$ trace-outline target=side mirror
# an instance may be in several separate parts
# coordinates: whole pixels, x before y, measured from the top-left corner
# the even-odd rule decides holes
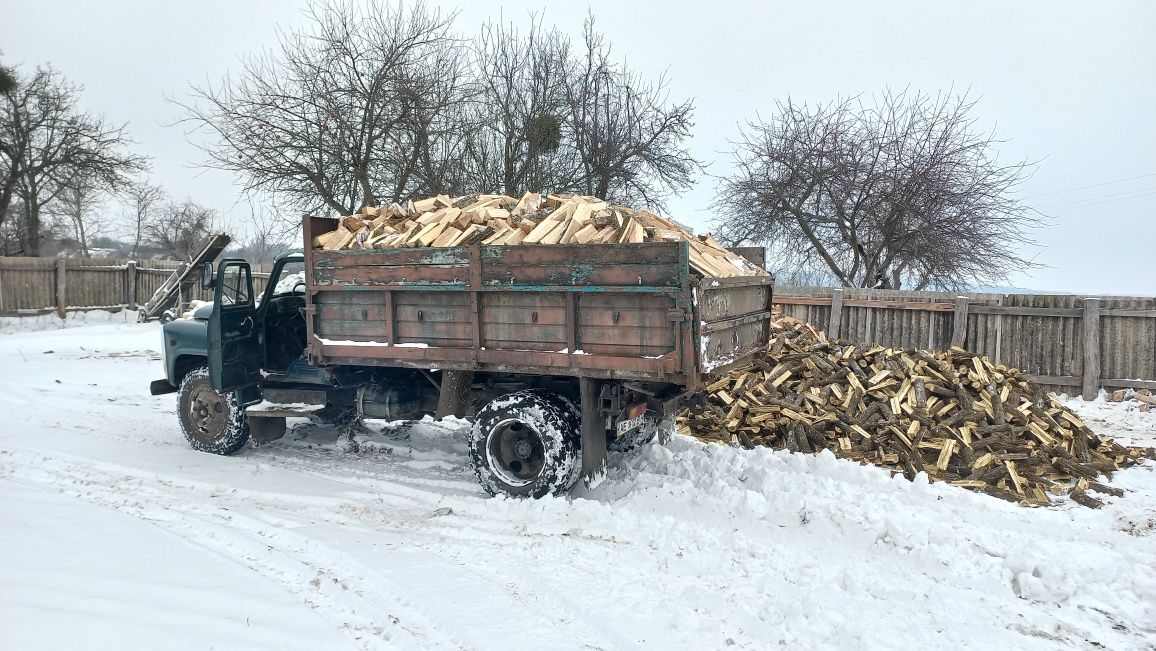
[[[202,267],[201,285],[202,289],[207,290],[212,289],[214,285],[214,271],[212,263],[204,263]]]

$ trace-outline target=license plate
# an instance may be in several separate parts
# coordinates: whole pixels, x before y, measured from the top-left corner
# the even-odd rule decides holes
[[[619,421],[616,426],[617,435],[621,435],[640,426],[645,422],[646,416],[641,414],[640,416],[627,420]]]

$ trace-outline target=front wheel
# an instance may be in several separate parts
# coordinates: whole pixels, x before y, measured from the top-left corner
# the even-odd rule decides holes
[[[233,392],[219,393],[212,388],[208,368],[203,366],[190,371],[182,380],[178,395],[178,417],[184,435],[192,448],[199,451],[225,455],[231,454],[243,447],[250,437],[250,427],[243,407],[239,405]]]
[[[533,389],[516,392],[491,401],[477,413],[471,432],[469,451],[475,473],[482,487],[492,495],[538,498],[567,491],[577,481],[581,468],[580,445],[580,416],[573,404],[561,396],[547,391]]]

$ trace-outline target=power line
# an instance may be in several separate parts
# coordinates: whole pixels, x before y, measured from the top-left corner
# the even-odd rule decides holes
[[[1072,209],[1077,209],[1122,201],[1156,195],[1156,189],[1150,189],[1140,194],[1106,199],[1089,203],[1072,202],[1071,204],[1061,204],[1040,210],[1053,210],[1057,208],[1061,210]]]
[[[1052,204],[1044,207],[1043,209],[1069,206],[1069,205],[1118,197],[1129,198],[1125,195],[1130,195],[1138,193],[1146,193],[1156,190],[1156,187],[1148,187],[1146,188],[1138,188],[1121,192],[1098,195]]]
[[[1100,183],[1079,187],[1062,190],[1029,196],[1024,199],[1031,199],[1056,195],[1059,194],[1074,192],[1124,182],[1152,177],[1156,177],[1156,172],[1142,175],[1107,181]]]

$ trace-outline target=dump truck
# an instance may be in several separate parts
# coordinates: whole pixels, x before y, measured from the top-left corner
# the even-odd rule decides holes
[[[568,491],[581,477],[594,478],[603,470],[608,450],[628,451],[670,429],[677,411],[696,400],[705,384],[768,345],[773,285],[770,275],[704,279],[690,272],[688,242],[327,250],[311,247],[314,237],[337,229],[338,220],[307,216],[303,222],[304,249],[277,256],[262,296],[255,296],[251,266],[243,259],[226,258],[206,267],[201,285],[212,292],[213,304],[163,326],[165,377],[152,383],[152,394],[177,393],[178,421],[190,445],[200,451],[231,455],[250,441],[260,445],[282,437],[289,417],[413,420],[427,415],[468,417],[471,421],[469,457],[481,486],[492,495],[539,497]]]

